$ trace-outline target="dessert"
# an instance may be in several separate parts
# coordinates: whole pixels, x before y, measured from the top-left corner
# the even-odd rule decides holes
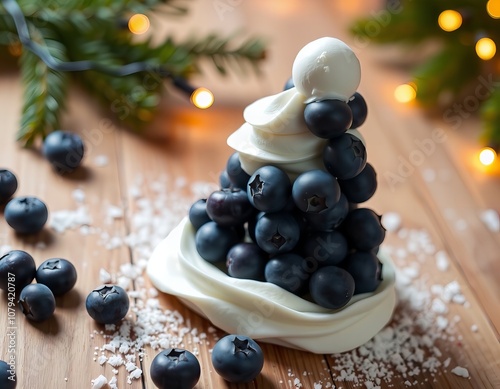
[[[156,249],[148,263],[148,275],[159,290],[177,296],[187,305],[227,332],[250,336],[255,339],[318,353],[342,352],[357,347],[372,337],[390,320],[395,305],[394,270],[390,259],[379,248],[386,234],[379,217],[373,210],[357,206],[371,197],[376,189],[376,172],[368,162],[365,143],[356,127],[362,125],[366,117],[366,105],[362,96],[356,91],[360,80],[359,62],[350,48],[336,38],[321,38],[306,45],[296,57],[292,71],[293,86],[283,92],[260,99],[246,108],[243,115],[246,122],[228,138],[228,144],[236,151],[229,159],[225,170],[221,175],[221,189],[194,204],[188,215]]]

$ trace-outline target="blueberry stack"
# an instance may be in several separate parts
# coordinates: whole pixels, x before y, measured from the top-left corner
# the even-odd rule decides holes
[[[303,113],[306,126],[316,137],[325,139],[322,167],[303,172],[292,182],[288,174],[277,166],[267,165],[259,168],[250,175],[242,169],[238,153],[232,154],[220,178],[221,189],[212,193],[207,199],[198,200],[190,209],[189,218],[196,231],[195,242],[197,250],[201,257],[210,262],[223,265],[229,276],[273,283],[286,290],[326,308],[336,310],[348,304],[353,295],[375,291],[382,279],[381,265],[376,254],[385,236],[379,217],[372,209],[358,207],[375,193],[377,185],[375,170],[367,161],[366,148],[358,131],[352,131],[363,124],[367,116],[367,105],[362,95],[357,92],[347,101],[326,99],[305,104]]]

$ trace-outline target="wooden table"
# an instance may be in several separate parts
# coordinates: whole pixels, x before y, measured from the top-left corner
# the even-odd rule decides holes
[[[30,323],[17,311],[14,341],[19,382],[17,388],[90,388],[92,380],[102,374],[109,379],[113,376],[112,366],[94,361],[101,353],[95,350],[105,343],[100,327],[85,312],[85,297],[100,281],[101,268],[115,276],[123,265],[144,263],[148,253],[137,246],[129,247],[121,240],[139,229],[138,218],[144,222],[144,200],[152,207],[156,201],[171,211],[165,218],[165,231],[172,227],[204,188],[200,183],[215,182],[231,151],[225,143],[225,138],[241,124],[243,107],[258,97],[278,92],[287,78],[296,51],[310,40],[326,35],[337,36],[351,44],[361,60],[363,73],[360,89],[369,104],[370,116],[362,129],[368,145],[369,160],[378,170],[379,190],[367,205],[380,213],[397,212],[402,218],[401,229],[388,233],[386,240],[398,267],[409,280],[409,285],[424,293],[457,280],[461,298],[446,305],[447,311],[436,315],[447,321],[450,332],[446,340],[436,340],[434,345],[442,355],[439,359],[446,362],[433,373],[427,372],[405,377],[396,373],[389,383],[382,380],[381,387],[406,387],[405,381],[417,388],[500,388],[500,235],[481,221],[481,212],[491,209],[499,210],[500,183],[498,171],[480,169],[475,162],[479,122],[475,117],[465,121],[454,131],[438,117],[428,117],[416,107],[398,105],[392,98],[393,88],[409,78],[406,69],[387,65],[400,53],[372,45],[362,46],[346,34],[346,26],[352,17],[376,9],[376,2],[355,1],[346,5],[328,5],[323,2],[268,2],[263,1],[233,2],[233,10],[225,15],[221,24],[211,2],[197,4],[182,31],[207,31],[217,27],[226,31],[242,27],[253,33],[270,37],[269,56],[261,78],[223,80],[207,75],[196,80],[216,91],[217,104],[209,111],[197,111],[176,97],[164,99],[161,111],[147,133],[138,135],[109,122],[108,113],[77,88],[72,89],[64,127],[81,134],[87,142],[87,154],[82,168],[72,175],[61,177],[44,161],[38,150],[21,149],[14,141],[22,105],[20,78],[14,70],[3,70],[0,75],[0,114],[2,118],[0,165],[15,171],[20,184],[17,195],[37,195],[46,202],[52,214],[86,205],[91,227],[69,229],[60,234],[48,227],[38,235],[25,238],[15,235],[1,217],[0,222],[0,245],[31,252],[38,264],[50,257],[68,258],[76,265],[79,277],[74,291],[58,300],[55,317],[41,324]],[[196,349],[202,366],[202,376],[196,388],[330,388],[372,387],[368,384],[342,381],[336,368],[343,358],[336,356],[311,354],[262,343],[266,358],[262,374],[252,383],[238,386],[225,383],[213,370],[210,363],[210,350],[222,333],[170,296],[161,294],[158,298],[162,309],[179,312],[185,321],[184,327],[198,330],[185,335],[182,343],[188,350]],[[142,362],[143,378],[128,383],[124,365],[118,368],[118,388],[154,388],[149,376],[149,365],[156,352],[148,346]],[[409,161],[422,142],[435,136],[437,129],[443,129],[443,138],[435,138],[431,151],[406,174],[397,173],[403,160]],[[423,314],[403,299],[396,315]],[[415,243],[407,236],[420,233],[429,240],[415,252]],[[0,359],[8,358],[9,340],[6,334],[0,342]],[[149,290],[149,280],[135,279],[131,290]],[[445,251],[448,265],[446,270],[435,261],[437,251]],[[0,326],[7,327],[7,308],[4,300],[0,306]],[[460,377],[450,371],[458,365],[467,368],[471,378]],[[199,340],[200,332],[207,335],[203,342]],[[111,205],[123,210],[122,216]],[[389,179],[399,174],[398,181]]]

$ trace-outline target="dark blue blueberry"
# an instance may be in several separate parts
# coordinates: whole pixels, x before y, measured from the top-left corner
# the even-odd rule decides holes
[[[345,270],[336,266],[327,266],[319,269],[311,276],[309,288],[312,299],[320,306],[330,309],[339,309],[345,306],[352,298],[355,288],[355,281],[351,275]]]
[[[260,211],[267,212],[277,212],[283,210],[288,203],[290,198],[292,185],[288,176],[284,171],[274,166],[263,166],[254,172],[248,182],[247,189],[247,194],[251,204]]]
[[[349,179],[354,177],[360,173],[366,165],[367,155],[365,147],[361,140],[352,134],[346,133],[337,138],[330,140],[324,148],[323,157],[324,165],[328,172],[339,179]]]
[[[212,352],[212,365],[217,373],[228,382],[237,383],[246,383],[255,379],[260,373],[264,364],[264,355],[259,345],[252,339],[247,336],[241,335],[227,335],[218,341],[215,345]]]
[[[201,375],[201,368],[198,360],[192,353],[186,350],[177,348],[172,348],[159,352],[153,360],[150,367],[150,372],[151,378],[155,385],[160,389],[191,389],[195,387]]]
[[[49,287],[55,296],[60,296],[70,291],[76,283],[77,279],[77,273],[73,264],[67,260],[62,258],[51,258],[43,262],[38,268],[36,274],[36,279],[38,283],[43,284]]]
[[[53,166],[58,173],[68,173],[73,171],[80,165],[84,155],[84,145],[80,135],[66,131],[59,130],[51,133],[44,139],[42,152],[44,156]]]
[[[230,189],[228,188],[223,189],[213,192],[208,198],[206,204],[206,211],[211,220],[222,226],[231,226],[242,225],[254,215],[256,211],[252,206],[244,189],[234,187]]]
[[[16,361],[12,359],[13,363],[11,367],[6,361],[0,360],[0,388],[5,389],[15,389],[17,384],[16,369]]]
[[[346,258],[342,266],[353,276],[355,283],[355,287],[354,294],[366,293],[375,291],[382,281],[382,265],[375,254],[372,252],[359,251],[349,254]]]
[[[310,229],[317,231],[331,231],[341,225],[347,215],[349,211],[349,204],[344,194],[341,194],[339,201],[336,205],[332,208],[327,209],[322,212],[318,213],[304,213],[304,217]]]
[[[275,284],[288,291],[301,297],[307,290],[309,279],[312,272],[317,269],[317,264],[313,263],[309,260],[295,253],[285,253],[271,258],[266,265],[265,270],[265,277],[266,281]]]
[[[258,219],[264,215],[265,215],[265,212],[258,212],[255,216],[250,218],[247,225],[248,234],[252,241],[255,242],[256,242],[255,231],[255,229]]]
[[[329,232],[318,232],[312,233],[306,237],[302,245],[302,253],[305,257],[317,262],[318,266],[322,267],[325,266],[337,265],[346,257],[348,250],[348,245],[344,236],[339,231],[331,231]]]
[[[16,176],[10,171],[6,169],[0,169],[0,204],[5,204],[12,196],[16,191],[18,187],[18,182]]]
[[[206,209],[206,205],[207,199],[200,199],[193,203],[189,210],[188,216],[191,223],[196,231],[204,224],[211,220],[207,213]]]
[[[361,126],[365,121],[367,117],[368,111],[367,105],[365,100],[360,93],[356,92],[353,97],[348,103],[349,106],[352,112],[353,120],[350,128],[357,128]]]
[[[286,82],[283,88],[283,92],[284,91],[288,90],[294,87],[295,86],[293,80],[293,79],[291,76]]]
[[[314,102],[307,104],[304,111],[304,119],[309,130],[318,137],[326,139],[330,139],[335,138],[343,134],[351,125],[353,119],[351,110],[346,102],[339,100],[321,100],[323,101]]]
[[[300,228],[296,218],[292,214],[285,212],[279,212],[275,213],[267,213],[258,219],[255,229],[255,234],[256,242],[261,249],[270,254],[273,255],[290,251],[296,246],[300,238]]]
[[[89,315],[97,322],[101,324],[114,324],[122,320],[127,314],[129,307],[129,298],[124,289],[117,285],[106,284],[100,286],[89,293],[86,299],[86,309]]]
[[[295,181],[292,188],[292,196],[296,205],[302,212],[311,213],[319,213],[335,207],[340,199],[341,191],[336,179],[327,172],[320,170],[311,170],[299,175]]]
[[[385,229],[381,223],[381,217],[372,210],[367,208],[359,208],[350,212],[342,225],[342,229],[350,245],[358,250],[367,251],[371,250],[380,245],[383,241],[385,237]]]
[[[5,254],[0,259],[0,289],[7,291],[10,287],[11,291],[13,286],[16,291],[22,290],[25,286],[31,283],[35,277],[36,273],[36,265],[32,256],[25,251],[17,250],[12,250]]]
[[[250,176],[242,169],[241,164],[239,157],[239,153],[235,151],[229,158],[227,162],[226,169],[227,174],[230,181],[233,187],[240,188],[245,190]]]
[[[340,187],[350,203],[361,203],[366,201],[371,198],[376,191],[377,187],[377,183],[376,172],[370,163],[367,163],[365,167],[356,177],[346,180],[338,180]]]
[[[261,281],[264,279],[264,271],[267,260],[267,255],[254,243],[243,242],[236,245],[231,248],[227,256],[226,265],[230,276],[243,279],[251,279]]]
[[[55,298],[51,290],[45,285],[36,283],[38,284],[29,284],[23,288],[19,296],[19,305],[23,314],[24,314],[27,319],[37,322],[41,322],[51,318],[56,308]]]
[[[232,227],[223,227],[212,221],[207,223],[206,223],[197,230],[195,237],[195,243],[197,251],[201,257],[210,262],[214,262],[225,261],[227,254],[231,248],[233,246],[240,241],[237,233]]]
[[[219,183],[221,188],[228,188],[232,185],[228,174],[226,170],[224,170],[220,173],[219,178]]]
[[[19,234],[33,234],[39,232],[44,226],[48,218],[48,210],[45,204],[38,198],[30,196],[18,197],[14,198],[7,203],[4,213],[5,219],[10,226]]]

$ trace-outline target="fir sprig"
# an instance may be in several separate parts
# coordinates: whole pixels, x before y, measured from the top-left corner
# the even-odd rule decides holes
[[[214,34],[199,38],[191,38],[184,42],[178,42],[167,36],[162,43],[155,44],[149,39],[138,42],[123,25],[133,13],[147,14],[158,11],[173,17],[186,15],[191,0],[125,0],[121,1],[99,0],[19,0],[18,3],[30,28],[31,38],[43,46],[59,61],[92,61],[111,68],[118,68],[131,62],[145,62],[157,68],[161,66],[172,77],[187,77],[202,71],[201,62],[209,58],[220,74],[225,75],[231,70],[240,72],[250,69],[257,71],[259,62],[264,58],[265,46],[260,39],[252,38],[237,42],[235,36],[224,37]],[[22,116],[18,139],[23,145],[30,145],[37,139],[42,138],[51,131],[61,127],[61,116],[67,94],[69,75],[49,69],[41,59],[25,48],[19,60],[25,90]],[[152,71],[117,77],[90,70],[76,73],[71,79],[79,82],[102,101],[105,108],[134,129],[138,129],[152,118],[167,83]],[[0,3],[0,46],[13,47],[21,45],[12,19]]]

